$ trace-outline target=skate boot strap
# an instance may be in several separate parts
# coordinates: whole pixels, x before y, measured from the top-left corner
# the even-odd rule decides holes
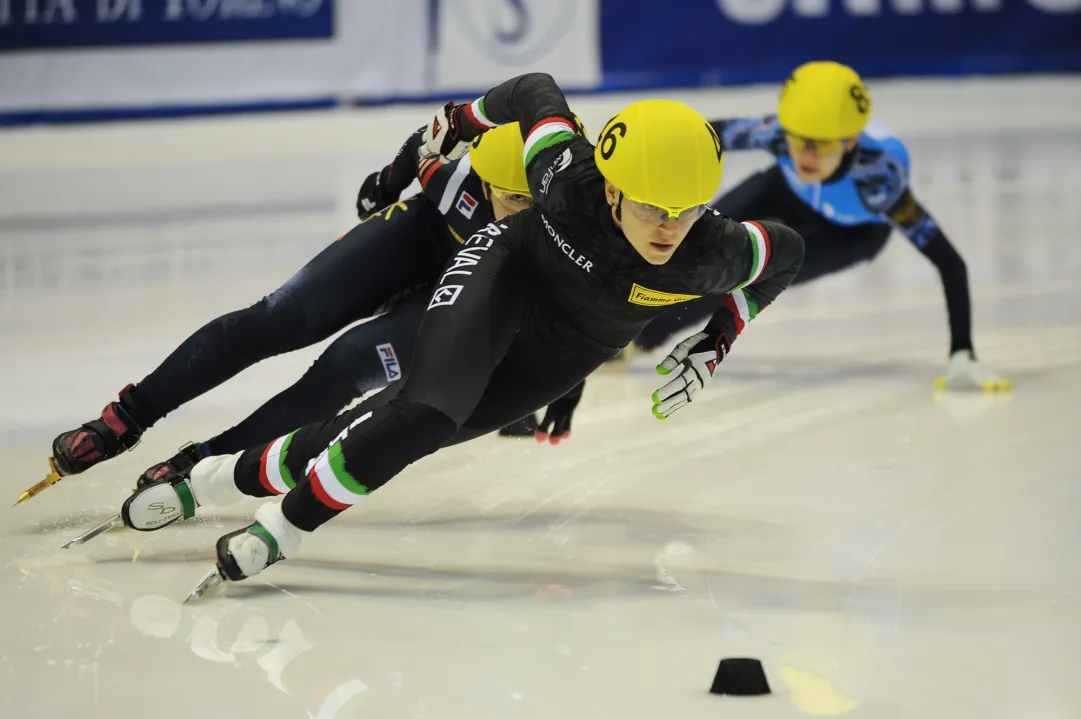
[[[135,397],[135,385],[128,383],[118,394],[119,400],[118,404],[122,407],[125,416],[131,423],[133,427],[140,435],[155,424],[157,418],[148,408]]]

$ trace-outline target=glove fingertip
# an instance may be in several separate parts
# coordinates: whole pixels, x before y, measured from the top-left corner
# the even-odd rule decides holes
[[[663,363],[656,365],[656,372],[661,375],[666,375],[670,373],[672,369],[665,367]]]
[[[535,434],[535,438],[537,443],[543,443],[547,441],[549,437],[548,433],[544,432],[538,430]]]
[[[664,421],[667,417],[661,413],[655,404],[652,409],[652,412],[655,417],[660,420]]]

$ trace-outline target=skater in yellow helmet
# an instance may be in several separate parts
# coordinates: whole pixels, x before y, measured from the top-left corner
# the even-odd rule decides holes
[[[381,316],[343,331],[298,382],[273,397],[237,425],[209,439],[188,444],[172,458],[149,467],[138,480],[140,484],[170,478],[204,457],[233,453],[317,419],[331,417],[362,394],[399,381],[409,370],[418,327],[428,300],[425,290],[441,277],[444,264],[470,235],[494,221],[500,221],[532,205],[523,162],[523,139],[515,124],[493,130],[463,159],[449,163],[419,159],[423,128],[411,134],[391,164],[368,176],[357,198],[358,216],[364,221],[326,248],[280,288],[262,301],[213,320],[189,337],[140,383],[127,386],[99,417],[58,436],[53,442],[52,472],[36,491],[68,475],[78,474],[137,445],[143,433],[165,415],[255,363],[272,356],[308,346],[378,312]],[[555,444],[568,436],[571,418],[583,390],[580,385],[550,404],[540,427],[530,413],[500,430],[506,436],[532,435]],[[418,178],[421,194],[399,202],[399,195]]]
[[[151,517],[147,508],[161,500],[180,508],[188,495],[198,504],[256,494],[267,484],[289,488],[282,503],[263,504],[251,525],[222,537],[217,544],[217,567],[194,594],[222,581],[244,580],[296,552],[305,536],[395,477],[405,467],[446,446],[492,431],[559,398],[633,339],[648,322],[673,305],[711,294],[722,302],[706,327],[677,343],[657,368],[664,384],[651,396],[653,416],[666,420],[706,389],[745,325],[775,300],[797,274],[803,257],[802,239],[792,229],[770,222],[737,222],[705,207],[722,176],[721,140],[698,112],[677,102],[650,100],[629,105],[604,124],[595,147],[579,133],[562,92],[549,75],[534,73],[509,80],[470,104],[442,107],[424,132],[427,151],[452,162],[462,156],[476,137],[501,125],[518,122],[523,141],[523,158],[533,207],[472,234],[446,266],[431,295],[417,340],[412,369],[393,400],[381,393],[325,423],[312,424],[233,456],[208,458],[177,479],[143,488],[126,502],[122,515],[127,526],[150,531],[184,515]]]
[[[939,271],[946,299],[951,339],[945,375],[936,381],[936,387],[1008,390],[1011,383],[976,360],[971,334],[971,310],[965,262],[934,219],[916,199],[910,187],[911,166],[907,149],[884,125],[872,119],[873,105],[870,91],[854,69],[835,62],[819,61],[798,66],[783,84],[775,115],[713,121],[724,150],[762,149],[776,156],[776,165],[753,175],[712,203],[714,208],[736,219],[774,217],[798,230],[806,242],[806,261],[795,283],[807,282],[875,258],[896,227]],[[670,336],[710,315],[717,302],[707,300],[677,309],[649,325],[636,342],[644,350],[663,345]]]

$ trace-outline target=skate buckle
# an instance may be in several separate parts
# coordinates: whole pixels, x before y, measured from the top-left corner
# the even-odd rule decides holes
[[[216,565],[214,570],[206,576],[184,601],[184,604],[196,602],[205,596],[207,592],[226,581],[225,576]]]
[[[88,531],[64,544],[61,548],[66,549],[70,547],[80,545],[112,529],[124,526],[124,523],[121,514],[117,514]]]
[[[60,474],[55,465],[53,457],[49,457],[48,461],[50,469],[50,473],[45,478],[22,493],[14,506],[30,499],[42,491],[63,479],[64,475]]]

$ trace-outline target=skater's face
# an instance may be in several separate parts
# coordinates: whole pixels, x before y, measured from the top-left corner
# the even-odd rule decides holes
[[[667,216],[667,212],[651,206],[633,202],[624,195],[613,185],[606,181],[605,186],[607,200],[612,209],[614,219],[628,241],[640,255],[650,263],[656,265],[663,265],[670,259],[689,232],[694,223],[701,215],[704,208],[690,208],[677,217]],[[615,212],[618,204],[620,211]]]
[[[787,137],[788,153],[799,177],[802,181],[810,183],[820,183],[835,173],[843,161],[845,153],[855,148],[856,138],[831,141],[816,141],[789,135]]]
[[[484,188],[485,194],[491,202],[496,221],[500,221],[506,217],[515,214],[532,206],[532,197],[527,194],[513,192],[485,183]]]

